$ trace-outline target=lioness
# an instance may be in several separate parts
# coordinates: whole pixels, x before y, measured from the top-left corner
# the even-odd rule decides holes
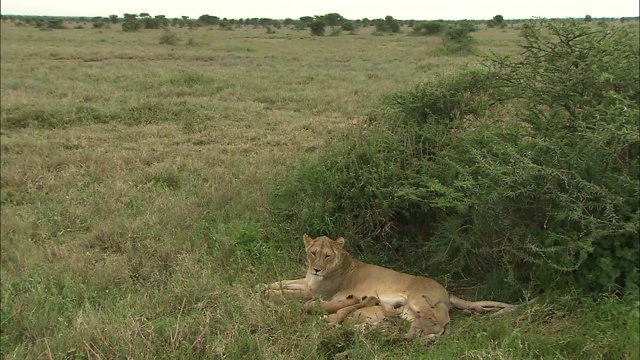
[[[469,302],[449,294],[444,287],[434,280],[424,277],[411,275],[374,265],[361,262],[352,258],[344,248],[345,240],[341,237],[335,240],[322,236],[314,239],[305,233],[303,237],[307,255],[308,268],[306,278],[280,281],[266,286],[265,292],[267,296],[285,296],[308,300],[319,297],[325,300],[322,304],[324,308],[336,311],[336,304],[350,304],[347,298],[355,297],[361,299],[368,297],[378,298],[383,307],[395,309],[402,318],[411,322],[411,326],[407,336],[412,336],[417,332],[430,339],[434,339],[443,333],[449,326],[449,310],[453,308],[469,310],[479,313],[494,310],[509,311],[515,308],[514,305],[491,301]],[[382,311],[377,307],[373,307],[371,311]]]

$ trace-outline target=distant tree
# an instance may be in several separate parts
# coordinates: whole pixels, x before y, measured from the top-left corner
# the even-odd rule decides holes
[[[122,24],[122,30],[126,32],[131,32],[138,31],[141,27],[141,23],[137,20],[137,16],[138,15],[134,14],[125,13],[124,16],[124,21]]]
[[[294,24],[294,20],[290,18],[287,18],[283,21],[283,25],[286,26],[290,26]]]
[[[418,34],[427,36],[438,35],[444,32],[447,28],[446,24],[442,21],[430,21],[426,22],[418,22],[414,24],[413,28],[414,34]]]
[[[376,30],[379,32],[389,32],[396,33],[400,32],[400,25],[398,21],[396,20],[391,16],[386,16],[384,20],[380,19],[375,21]]]
[[[274,22],[275,21],[269,18],[261,18],[258,20],[258,24],[263,27],[265,27],[273,25]]]
[[[318,20],[313,22],[308,25],[313,36],[324,36],[325,34],[326,23],[320,20]]]
[[[506,23],[504,21],[504,17],[501,15],[496,15],[491,19],[487,21],[487,26],[492,28],[496,26],[502,28],[506,27]]]
[[[126,21],[122,23],[122,30],[126,32],[130,32],[139,31],[141,27],[141,24],[137,21]]]
[[[584,19],[585,22],[591,22],[593,20],[591,15],[586,15]]]
[[[43,28],[59,29],[63,29],[67,28],[64,24],[64,20],[60,18],[56,18],[58,19],[51,19],[47,21],[47,23]]]
[[[117,24],[119,21],[119,19],[118,15],[109,15],[109,19],[112,24]]]
[[[166,17],[165,15],[156,15],[153,19],[157,21],[159,27],[164,28],[165,28],[169,25],[169,21]]]
[[[346,31],[350,31],[350,32],[355,30],[356,28],[355,24],[353,22],[349,21],[350,22],[346,22],[341,25],[342,30]]]
[[[205,14],[206,15],[202,15],[198,18],[198,22],[202,24],[202,25],[209,26],[215,25],[220,21],[219,17]]]
[[[473,38],[470,34],[472,31],[470,27],[464,23],[451,27],[444,32],[442,39],[446,53],[453,54],[466,54],[471,53],[474,42],[475,42]]]
[[[324,15],[322,18],[326,23],[328,25],[333,28],[333,27],[341,25],[344,20],[345,20],[344,17],[337,13],[331,13]]]
[[[230,21],[226,20],[228,19],[224,19],[218,23],[221,30],[233,31],[233,26]]]
[[[310,16],[304,16],[299,18],[300,22],[305,25],[309,24],[314,21],[314,18]]]
[[[141,13],[140,12],[139,17],[143,18],[147,18],[151,16],[150,15],[149,13],[143,13],[145,12]]]

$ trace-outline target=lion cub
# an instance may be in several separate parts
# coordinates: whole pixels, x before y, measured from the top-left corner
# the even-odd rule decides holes
[[[425,295],[422,296],[426,304],[414,313],[414,321],[412,321],[408,333],[404,336],[407,338],[413,338],[418,333],[426,339],[433,340],[448,330],[449,322],[444,323],[443,319],[445,319],[444,312],[448,314],[449,310],[445,303],[439,302],[431,306]]]

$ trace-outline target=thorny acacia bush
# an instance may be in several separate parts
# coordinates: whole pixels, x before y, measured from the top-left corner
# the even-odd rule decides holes
[[[437,276],[447,273],[487,281],[494,279],[504,290],[504,297],[518,297],[523,287],[533,291],[569,286],[594,293],[637,289],[639,245],[638,234],[638,40],[624,29],[570,22],[529,22],[522,30],[521,56],[516,59],[492,55],[481,68],[469,68],[455,75],[444,75],[423,83],[408,91],[393,94],[373,113],[367,126],[341,139],[320,157],[304,159],[285,181],[276,186],[272,216],[280,224],[288,224],[286,232],[351,236],[351,250],[382,263],[402,261],[409,269]]]

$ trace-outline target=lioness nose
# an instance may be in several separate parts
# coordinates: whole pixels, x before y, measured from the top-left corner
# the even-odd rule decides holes
[[[317,273],[319,273],[321,270],[322,269],[314,268],[314,271]]]

